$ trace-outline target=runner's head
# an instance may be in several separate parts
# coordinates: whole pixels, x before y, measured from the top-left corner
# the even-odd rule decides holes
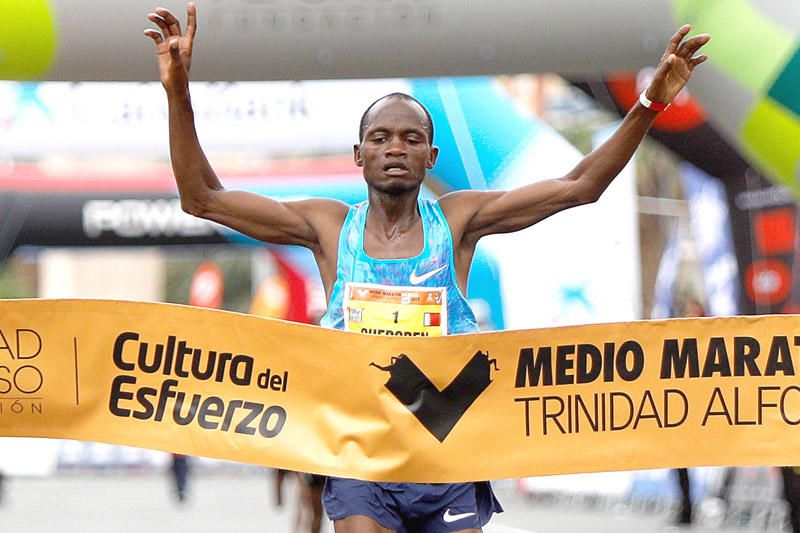
[[[396,92],[382,97],[370,104],[364,112],[361,118],[359,129],[359,142],[362,142],[365,136],[365,133],[369,125],[372,111],[379,107],[388,100],[393,99],[398,99],[404,101],[410,105],[416,105],[424,114],[425,122],[423,126],[428,131],[428,142],[432,147],[434,138],[434,127],[432,118],[426,107],[418,100],[412,96],[404,93]]]
[[[354,146],[354,159],[357,165],[363,168],[364,177],[369,187],[383,193],[391,195],[400,195],[418,190],[425,177],[426,171],[434,166],[439,150],[432,145],[433,133],[433,125],[430,115],[423,105],[411,96],[400,93],[393,93],[376,101],[367,109],[362,117],[359,134],[359,144]]]

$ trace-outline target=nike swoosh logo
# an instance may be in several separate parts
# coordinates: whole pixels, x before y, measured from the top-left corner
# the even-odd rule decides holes
[[[444,514],[443,519],[446,523],[450,523],[475,515],[475,512],[466,513],[452,514],[450,509],[447,509]]]
[[[439,272],[446,268],[447,265],[443,265],[438,268],[420,275],[416,275],[416,269],[410,274],[409,278],[411,285],[417,285],[424,282]]]

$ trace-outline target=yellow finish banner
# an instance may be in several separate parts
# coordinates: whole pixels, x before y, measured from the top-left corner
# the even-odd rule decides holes
[[[800,465],[800,335],[800,317],[791,315],[650,321],[434,337],[371,336],[218,311],[167,304],[90,300],[0,300],[0,436],[50,437],[107,442],[348,477],[386,481],[449,482],[566,473],[708,465]]]

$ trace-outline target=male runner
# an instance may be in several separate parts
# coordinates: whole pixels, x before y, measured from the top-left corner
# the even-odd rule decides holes
[[[566,208],[594,202],[627,163],[663,105],[670,102],[687,83],[694,68],[707,58],[693,55],[710,39],[706,34],[686,39],[691,27],[683,26],[671,39],[643,99],[626,116],[616,133],[563,177],[506,191],[456,191],[431,202],[418,197],[427,170],[434,166],[439,151],[433,144],[433,123],[424,107],[408,95],[392,94],[377,101],[364,113],[354,151],[354,163],[362,168],[368,191],[368,201],[352,207],[328,198],[283,202],[247,192],[225,190],[210,166],[197,139],[189,93],[188,77],[196,28],[196,7],[189,3],[187,29],[183,33],[177,18],[161,7],[147,17],[160,28],[144,30],[155,41],[161,81],[168,97],[171,160],[184,210],[269,243],[302,245],[313,251],[328,299],[328,310],[321,323],[332,328],[431,334],[476,332],[475,318],[465,300],[468,273],[477,242],[483,236],[520,230]],[[401,484],[332,479],[327,484],[323,501],[337,533],[404,532],[478,532],[500,508],[487,482],[451,484]],[[403,292],[418,292],[440,308],[440,312],[420,313],[405,301],[391,301],[387,312],[385,302],[363,301],[348,305],[376,285],[388,286],[382,294],[391,294],[393,286],[404,286]]]

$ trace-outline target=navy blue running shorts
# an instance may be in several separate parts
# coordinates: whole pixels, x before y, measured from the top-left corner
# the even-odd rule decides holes
[[[493,493],[489,482],[445,484],[380,483],[329,477],[323,493],[323,504],[328,517],[334,521],[351,516],[361,515],[372,519],[385,528],[401,533],[447,533],[466,529],[481,528],[489,521],[493,513],[500,513],[503,509]]]

